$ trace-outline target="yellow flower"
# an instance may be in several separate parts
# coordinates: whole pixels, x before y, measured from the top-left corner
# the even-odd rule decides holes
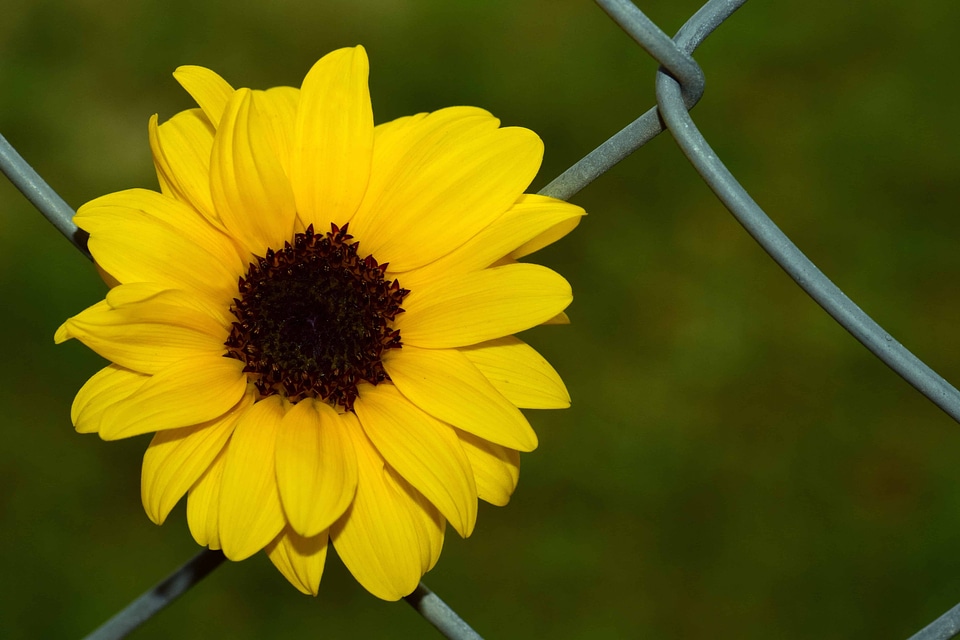
[[[543,143],[527,129],[506,127],[484,110],[458,106],[374,126],[367,81],[368,61],[363,47],[336,50],[315,63],[299,89],[235,90],[212,70],[182,66],[174,75],[201,107],[181,112],[162,125],[150,119],[150,142],[162,192],[135,189],[107,195],[80,207],[75,222],[90,234],[89,249],[112,288],[105,299],[66,321],[55,334],[58,343],[74,337],[111,362],[80,389],[71,411],[78,432],[99,434],[105,441],[156,431],[142,463],[142,500],[148,516],[159,525],[185,493],[189,527],[196,541],[239,561],[262,549],[296,588],[316,595],[329,541],[361,585],[380,598],[394,600],[410,593],[439,557],[447,521],[462,537],[472,534],[479,500],[506,505],[519,479],[519,452],[536,448],[537,437],[518,408],[562,408],[570,401],[560,377],[538,353],[511,334],[545,323],[566,321],[563,311],[572,299],[569,283],[548,268],[516,261],[574,229],[584,211],[562,201],[523,193],[539,168]]]

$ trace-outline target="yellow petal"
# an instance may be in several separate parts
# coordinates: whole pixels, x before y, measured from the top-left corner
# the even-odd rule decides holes
[[[200,213],[211,223],[219,226],[219,219],[214,208],[210,188],[209,172],[211,152],[215,130],[200,109],[192,109],[178,113],[159,127],[157,116],[151,117],[149,124],[149,137],[155,166],[163,193],[189,205]]]
[[[150,432],[187,426],[215,419],[228,411],[241,399],[246,387],[246,376],[242,373],[243,363],[235,359],[216,356],[195,356],[173,364],[147,379],[132,395],[106,409],[101,419],[100,436],[107,441]]]
[[[104,414],[115,405],[125,400],[135,392],[148,380],[149,376],[125,369],[112,363],[92,376],[79,390],[72,405],[71,412],[71,419],[78,433],[98,433],[103,425]]]
[[[518,483],[520,458],[518,451],[488,441],[463,431],[457,430],[464,451],[469,459],[475,478],[479,498],[491,504],[502,506],[507,504]]]
[[[100,197],[81,207],[74,219],[78,226],[90,233],[89,248],[97,263],[112,276],[123,283],[151,282],[196,292],[228,305],[236,291],[237,278],[246,269],[231,240],[189,206],[163,194],[140,189],[132,189]]]
[[[490,224],[514,204],[536,174],[542,158],[543,146],[536,134],[520,127],[497,128],[500,122],[481,109],[455,107],[377,127],[371,178],[364,201],[351,222],[351,232],[359,239],[363,252],[371,252],[380,263],[389,262],[394,271],[401,272],[420,267],[452,251]]]
[[[419,269],[398,275],[404,288],[416,290],[424,283],[443,276],[450,276],[486,268],[502,258],[538,243],[547,244],[559,238],[562,232],[569,232],[584,214],[583,209],[565,202],[537,195],[524,194],[515,204],[496,220],[455,250]]]
[[[219,526],[219,512],[220,490],[226,456],[226,451],[229,447],[229,441],[221,450],[215,459],[189,491],[187,505],[187,519],[189,528],[196,542],[201,545],[215,550],[220,549]]]
[[[564,311],[551,318],[547,320],[542,323],[544,325],[570,325],[570,318]]]
[[[275,445],[284,410],[279,396],[271,396],[258,402],[244,413],[236,425],[227,452],[220,493],[219,534],[222,550],[229,559],[239,561],[252,555],[272,541],[284,527],[285,521],[276,481]]]
[[[521,451],[531,451],[537,447],[537,436],[522,413],[496,390],[483,374],[458,350],[421,349],[405,345],[402,349],[389,352],[384,359],[384,366],[391,379],[402,394],[421,409],[440,420],[485,439]]]
[[[297,112],[299,101],[299,90],[292,87],[276,87],[263,91],[254,91],[257,107],[264,122],[264,129],[271,147],[279,160],[285,174],[289,176],[294,143]]]
[[[288,526],[278,537],[265,548],[266,553],[273,563],[289,582],[304,594],[316,596],[324,566],[329,537],[327,529],[312,537],[302,537]]]
[[[416,490],[388,468],[372,444],[362,435],[355,440],[359,476],[357,493],[347,512],[330,528],[330,536],[340,558],[356,579],[372,594],[384,600],[395,601],[412,592],[439,552],[443,535],[443,518],[436,509],[422,498],[418,499]]]
[[[229,333],[221,322],[207,314],[177,303],[175,298],[185,296],[183,291],[171,291],[169,296],[160,295],[144,301],[113,307],[111,297],[114,292],[121,296],[128,285],[121,285],[111,291],[107,298],[66,321],[54,337],[57,343],[69,338],[76,338],[103,357],[123,367],[144,373],[154,374],[185,358],[200,355],[218,356],[225,352],[224,344]]]
[[[420,410],[398,392],[392,385],[382,384],[377,386],[364,385],[355,404],[355,410],[365,432],[389,465],[437,507],[461,536],[466,537],[472,533],[477,514],[477,491],[468,461],[452,428]]]
[[[211,304],[210,300],[189,291],[166,288],[160,284],[145,282],[135,282],[126,284],[114,286],[106,295],[106,302],[114,309],[148,302],[179,307],[186,310],[187,315],[198,312],[206,318],[212,318],[224,328],[231,326],[237,318],[221,305]],[[208,326],[212,328],[211,320],[199,321],[201,326]]]
[[[571,215],[551,226],[511,252],[509,256],[515,260],[533,253],[551,244],[564,237],[576,228],[585,212],[580,208],[558,200],[553,200],[555,206],[565,205],[569,209],[579,210],[579,215]],[[544,196],[535,196],[540,199]]]
[[[301,536],[312,537],[326,529],[343,514],[355,495],[357,480],[356,458],[347,424],[327,403],[306,399],[294,406],[284,417],[277,436],[276,449],[277,481],[284,510],[291,527]]]
[[[551,365],[534,349],[517,338],[509,336],[461,349],[462,353],[477,367],[499,392],[517,407],[543,409],[565,408],[570,406],[570,397],[559,375]]]
[[[219,418],[197,425],[157,432],[144,456],[141,477],[141,497],[147,515],[156,524],[162,524],[171,510],[180,499],[210,466],[229,439],[238,418],[252,402],[252,396],[247,394],[235,407]]]
[[[310,70],[302,83],[296,124],[290,177],[299,213],[305,224],[315,223],[325,225],[332,221],[342,224],[351,217],[363,197],[369,176],[373,141],[373,117],[367,80],[369,67],[365,50],[360,46],[336,50],[324,56]]]
[[[537,325],[551,318],[568,306],[572,300],[570,285],[558,274],[542,266],[530,264],[514,264],[461,275],[456,275],[437,279],[410,293],[403,302],[404,312],[397,317],[394,326],[401,331],[403,343],[430,348],[442,348],[466,346],[516,333]]]
[[[233,94],[227,104],[215,137],[211,159],[211,192],[218,214],[224,225],[248,252],[262,257],[268,248],[282,250],[284,242],[292,241],[296,211],[290,185],[274,149],[272,129],[257,106],[264,99],[248,89],[241,89]]]
[[[200,66],[186,65],[177,68],[173,74],[175,78],[181,85],[195,100],[214,127],[218,126],[226,104],[234,90],[224,79],[211,70]]]

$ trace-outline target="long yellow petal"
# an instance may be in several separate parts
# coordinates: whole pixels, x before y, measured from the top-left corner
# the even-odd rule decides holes
[[[368,85],[369,66],[365,50],[360,46],[336,50],[324,56],[310,70],[302,83],[296,124],[290,177],[300,217],[306,224],[317,223],[321,232],[331,222],[342,224],[350,219],[364,195],[369,177],[373,144],[373,117]]]
[[[221,77],[211,70],[203,67],[191,65],[185,65],[177,68],[173,74],[175,78],[181,85],[195,100],[214,127],[218,126],[227,102],[235,90]]]
[[[154,163],[163,192],[192,207],[217,227],[220,223],[213,204],[209,176],[210,158],[215,130],[200,109],[191,109],[179,113],[159,126],[157,115],[152,116],[149,123],[149,136]]]
[[[438,560],[442,549],[447,520],[434,505],[395,470],[387,464],[384,468],[384,479],[388,486],[393,487],[396,496],[409,506],[404,510],[413,523],[419,542],[419,549],[421,565],[421,575],[432,569]],[[371,443],[363,432],[359,419],[355,413],[349,412],[341,416],[357,434],[361,434],[355,442],[357,446],[372,447]]]
[[[428,348],[444,348],[465,346],[513,334],[537,325],[553,317],[569,305],[572,300],[571,286],[558,274],[542,266],[530,264],[514,264],[461,275],[440,278],[411,291],[403,303],[404,312],[397,317],[394,326],[400,330],[403,343]]]
[[[292,241],[296,216],[293,193],[280,161],[275,152],[272,129],[257,107],[260,99],[250,90],[242,89],[235,92],[227,104],[215,137],[211,159],[211,194],[220,218],[233,237],[251,254],[263,256],[268,248],[280,251],[286,241]]]
[[[271,396],[258,402],[244,413],[236,425],[227,451],[220,491],[219,533],[222,551],[230,560],[238,561],[247,558],[263,548],[275,538],[286,524],[276,481],[275,443],[284,412],[280,396]]]
[[[429,555],[435,554],[442,543],[443,519],[439,512],[422,498],[415,499],[416,490],[388,468],[374,446],[362,435],[354,442],[357,453],[359,477],[357,493],[349,509],[330,529],[330,536],[340,558],[356,579],[372,594],[384,600],[395,601],[412,592],[430,563]]]
[[[524,408],[547,409],[565,408],[570,406],[570,396],[559,374],[537,351],[516,337],[509,336],[460,349],[462,353],[476,366],[501,394],[518,407]]]
[[[226,456],[226,451],[229,447],[229,441],[221,450],[215,459],[189,491],[187,505],[187,516],[188,526],[196,542],[200,545],[214,550],[220,549],[219,526],[219,509],[221,484]]]
[[[398,275],[403,286],[416,291],[422,284],[441,277],[466,273],[488,267],[500,259],[532,246],[536,243],[548,244],[575,227],[584,213],[582,208],[565,202],[538,195],[524,194],[518,201],[496,220],[455,250],[419,269]]]
[[[289,177],[291,169],[291,162],[295,141],[295,130],[300,90],[292,87],[275,87],[264,91],[254,91],[257,108],[264,122],[264,129],[270,144],[279,160],[285,174]]]
[[[566,236],[579,225],[581,218],[586,213],[581,210],[581,215],[568,217],[542,232],[510,253],[509,258],[518,259],[533,253],[549,245]]]
[[[57,343],[74,337],[103,357],[125,368],[149,374],[154,374],[185,358],[200,355],[218,356],[225,353],[224,342],[229,334],[222,322],[201,311],[176,303],[175,297],[183,297],[184,292],[174,291],[168,296],[160,295],[142,302],[111,307],[111,296],[66,321],[54,336]],[[130,285],[121,285],[112,291],[120,291]]]
[[[180,499],[210,466],[228,440],[239,417],[252,402],[252,396],[248,394],[232,409],[217,419],[193,426],[156,432],[144,456],[141,475],[141,496],[144,508],[148,516],[156,524],[162,524],[171,510]]]
[[[190,291],[166,288],[161,284],[146,282],[136,282],[125,284],[117,284],[107,292],[105,300],[114,309],[119,309],[127,306],[148,302],[175,306],[185,309],[187,313],[199,312],[206,317],[215,319],[222,327],[229,327],[236,318],[228,309]],[[206,327],[210,320],[200,322],[199,326]]]
[[[271,561],[290,583],[303,593],[309,595],[317,596],[325,561],[329,538],[328,531],[324,530],[315,536],[309,537],[301,536],[288,526],[279,536],[264,549]]]
[[[277,435],[276,450],[277,479],[282,503],[290,525],[296,533],[309,538],[328,528],[344,512],[355,495],[357,482],[356,458],[348,425],[327,403],[306,399],[294,406],[284,417]]]
[[[518,483],[520,458],[518,451],[488,441],[463,431],[457,430],[464,451],[469,459],[475,478],[479,498],[497,506],[505,506],[509,501]]]
[[[151,282],[199,293],[228,305],[236,291],[237,277],[244,272],[246,263],[242,262],[231,240],[189,206],[163,194],[140,189],[132,189],[97,198],[81,207],[74,219],[79,227],[90,233],[89,248],[99,266],[122,283]]]
[[[105,413],[117,404],[127,399],[141,387],[150,377],[124,368],[112,363],[92,376],[79,390],[73,402],[71,410],[71,419],[78,433],[98,433],[102,427]]]
[[[103,414],[99,432],[102,439],[109,440],[123,438],[150,432],[192,425],[214,419],[229,411],[242,397],[246,388],[246,376],[242,373],[243,363],[231,358],[204,355],[181,360],[147,379],[132,395],[106,409]]]
[[[536,134],[520,127],[497,128],[500,122],[481,109],[455,107],[377,127],[371,179],[364,201],[351,222],[351,232],[359,239],[363,253],[371,252],[380,263],[389,262],[393,271],[402,272],[425,265],[455,249],[490,224],[514,204],[536,174],[542,158],[543,146]]]
[[[522,413],[496,390],[483,374],[459,350],[421,349],[405,345],[402,349],[390,352],[384,359],[384,366],[392,381],[403,395],[425,412],[453,426],[499,444],[522,451],[531,451],[537,447],[537,436]]]
[[[477,517],[477,491],[469,463],[452,428],[420,410],[388,383],[376,386],[364,385],[355,404],[355,410],[365,432],[389,465],[435,505],[462,537],[467,537],[472,533]]]

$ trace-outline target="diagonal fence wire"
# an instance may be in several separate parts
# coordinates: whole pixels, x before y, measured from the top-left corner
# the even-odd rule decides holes
[[[83,639],[86,640],[111,640],[124,637],[134,630],[196,584],[224,562],[226,558],[220,551],[203,550],[176,571],[132,602]]]
[[[746,230],[795,282],[864,346],[951,417],[960,422],[960,392],[887,333],[840,290],[801,252],[764,212],[717,157],[690,117],[689,110],[701,99],[704,89],[704,74],[690,54],[747,0],[710,0],[688,20],[672,40],[628,0],[594,0],[597,4],[653,58],[662,65],[656,77],[657,107],[650,109],[548,184],[540,193],[566,200],[663,131],[668,129],[697,172]],[[123,637],[198,582],[224,560],[220,552],[204,551],[104,624],[87,638],[98,640]],[[73,211],[0,134],[0,169],[42,214],[89,259],[85,235],[72,222]],[[447,638],[479,639],[479,635],[422,583],[405,600]],[[960,634],[960,607],[959,603],[908,640],[947,640]]]

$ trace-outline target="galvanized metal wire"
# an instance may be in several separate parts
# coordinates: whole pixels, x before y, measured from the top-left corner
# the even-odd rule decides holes
[[[698,173],[745,229],[806,293],[864,346],[951,417],[960,422],[960,392],[887,333],[821,272],[765,213],[719,159],[688,113],[704,95],[705,75],[691,55],[707,37],[744,4],[747,0],[712,0],[703,5],[671,40],[629,0],[594,0],[628,34],[661,65],[656,77],[657,104],[587,155],[542,189],[540,193],[567,200],[662,131],[668,130]],[[221,553],[206,550],[133,602],[87,638],[98,640],[123,637],[194,585],[223,561]],[[0,135],[0,169],[54,226],[88,257],[85,235],[72,222],[73,211]],[[422,584],[405,600],[446,637],[473,640],[481,637],[427,587]],[[910,640],[946,640],[960,635],[960,603],[913,636]]]
[[[204,550],[197,555],[165,579],[140,596],[83,639],[86,640],[111,640],[125,637],[138,627],[195,585],[220,565],[227,558],[219,551]]]

